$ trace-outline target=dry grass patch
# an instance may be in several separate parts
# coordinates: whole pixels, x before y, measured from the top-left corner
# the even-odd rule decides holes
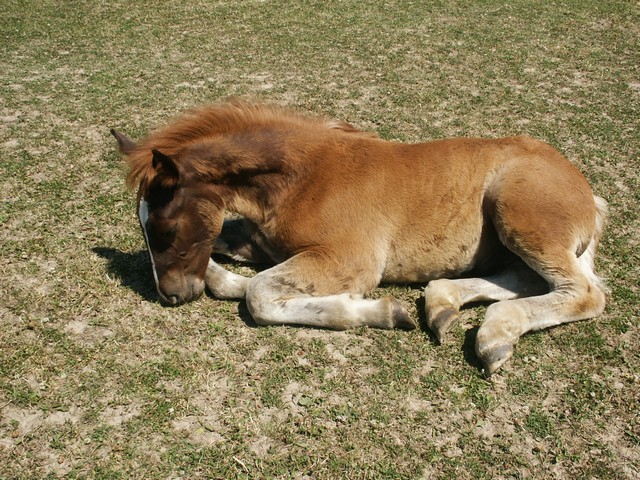
[[[640,10],[631,2],[372,2],[160,2],[20,2],[8,0],[0,23],[3,96],[0,102],[1,201],[0,224],[0,478],[315,478],[636,478],[640,477],[640,394],[639,257],[638,107],[640,103],[638,46]],[[523,337],[511,364],[489,383],[482,378],[472,348],[484,306],[468,309],[449,342],[438,347],[428,332],[322,331],[294,328],[254,328],[243,304],[204,299],[174,309],[158,304],[134,211],[133,196],[123,187],[123,170],[107,130],[114,126],[136,138],[184,108],[232,95],[269,101],[346,120],[393,140],[414,141],[458,135],[498,136],[526,133],[549,141],[576,163],[611,206],[611,221],[602,243],[598,266],[613,291],[606,312],[600,318]],[[395,285],[378,289],[373,295],[394,294],[424,323],[421,288]]]

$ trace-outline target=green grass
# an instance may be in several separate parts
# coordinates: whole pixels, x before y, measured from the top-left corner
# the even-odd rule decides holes
[[[257,1],[225,2],[63,2],[6,0],[0,22],[0,58],[3,69],[0,108],[0,327],[0,479],[52,478],[391,479],[445,478],[637,478],[640,474],[640,330],[639,326],[640,230],[640,137],[640,8],[632,2],[561,1],[303,2]],[[485,307],[468,308],[447,343],[438,346],[426,331],[392,332],[363,329],[347,332],[252,327],[243,304],[204,299],[174,309],[158,304],[134,210],[134,195],[124,189],[124,171],[108,129],[114,127],[137,139],[182,109],[231,96],[278,102],[302,111],[338,117],[389,139],[409,142],[461,135],[492,137],[525,133],[550,142],[569,157],[610,204],[611,218],[598,255],[598,268],[612,289],[607,309],[600,318],[522,337],[512,361],[491,381],[483,380],[472,347]],[[424,325],[421,289],[391,285],[373,293],[396,295]]]

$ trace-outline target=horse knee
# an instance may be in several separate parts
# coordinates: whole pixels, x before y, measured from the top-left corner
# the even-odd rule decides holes
[[[270,290],[266,279],[259,274],[251,279],[247,284],[245,297],[247,308],[255,322],[260,325],[266,325],[275,323],[273,303],[274,301],[273,296],[268,294]]]

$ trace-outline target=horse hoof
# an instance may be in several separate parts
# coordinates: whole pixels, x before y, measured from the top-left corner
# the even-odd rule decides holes
[[[456,322],[459,316],[459,311],[452,308],[445,308],[436,315],[434,319],[429,321],[429,327],[436,336],[439,343],[443,343],[444,336],[449,332]]]
[[[513,345],[509,344],[498,345],[482,351],[478,352],[478,355],[484,366],[484,373],[486,377],[490,377],[494,373],[512,357],[513,351]]]
[[[393,297],[389,297],[392,302],[392,319],[394,328],[398,328],[404,330],[412,330],[416,328],[416,324],[411,318],[408,313],[406,309],[398,300]]]

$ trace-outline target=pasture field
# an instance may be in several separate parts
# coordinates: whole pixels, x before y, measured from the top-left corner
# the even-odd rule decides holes
[[[632,0],[338,1],[103,1],[3,0],[0,21],[0,195],[0,478],[185,479],[383,479],[640,478],[640,160],[640,4]],[[134,194],[124,188],[124,169],[108,129],[114,127],[137,139],[184,108],[233,96],[278,103],[304,111],[343,119],[390,140],[410,142],[455,136],[494,137],[525,133],[547,141],[568,156],[589,179],[595,192],[610,201],[610,220],[598,255],[598,269],[611,289],[607,310],[599,318],[523,336],[511,361],[489,381],[483,377],[473,351],[475,335],[486,306],[469,307],[446,343],[438,346],[424,326],[423,285],[379,287],[372,295],[395,294],[423,326],[411,332],[364,329],[342,332],[280,327],[256,329],[242,303],[218,301],[209,296],[173,309],[159,304],[135,210]],[[248,266],[230,266],[250,275]]]

